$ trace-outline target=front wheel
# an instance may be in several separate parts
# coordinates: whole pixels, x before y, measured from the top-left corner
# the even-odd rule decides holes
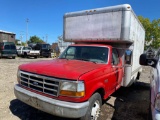
[[[25,52],[24,54],[24,58],[27,58],[27,53]]]
[[[15,59],[15,56],[12,56],[12,59]]]
[[[86,115],[79,119],[82,120],[97,120],[99,116],[100,112],[100,108],[102,104],[102,100],[100,94],[98,93],[94,93],[96,94],[93,94],[89,100],[89,107],[87,111]]]

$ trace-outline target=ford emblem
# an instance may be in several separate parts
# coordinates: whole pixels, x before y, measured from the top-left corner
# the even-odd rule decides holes
[[[38,82],[33,82],[33,84],[37,86],[38,84]]]

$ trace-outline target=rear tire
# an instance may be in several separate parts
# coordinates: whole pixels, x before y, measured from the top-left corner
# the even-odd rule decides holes
[[[37,59],[37,56],[33,57],[36,59]]]
[[[100,108],[102,104],[102,99],[100,94],[98,93],[94,93],[96,94],[93,94],[89,100],[89,105],[86,115],[80,118],[80,120],[97,120],[99,116],[100,112]]]
[[[24,53],[24,58],[27,58],[27,53]]]
[[[13,56],[12,59],[15,59],[15,56]]]

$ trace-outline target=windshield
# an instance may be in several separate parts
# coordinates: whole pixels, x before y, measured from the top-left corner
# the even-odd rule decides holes
[[[59,58],[62,59],[71,59],[82,60],[94,62],[99,63],[107,63],[108,59],[108,48],[104,47],[100,47],[84,46],[71,46],[69,47],[61,54]]]
[[[31,47],[24,47],[23,50],[32,50]]]
[[[42,49],[50,49],[50,45],[48,44],[42,44]]]

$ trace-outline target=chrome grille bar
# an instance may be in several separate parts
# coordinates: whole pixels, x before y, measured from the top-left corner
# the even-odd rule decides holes
[[[20,71],[20,84],[23,86],[30,88],[34,90],[48,94],[54,96],[58,96],[59,85],[60,83],[58,79],[54,78],[41,75],[39,75],[31,73]]]

